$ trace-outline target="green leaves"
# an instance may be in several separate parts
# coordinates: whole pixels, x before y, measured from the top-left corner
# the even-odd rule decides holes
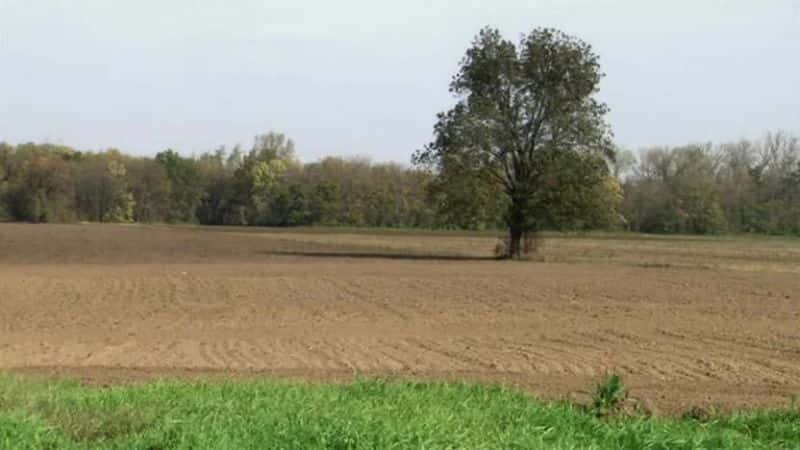
[[[592,399],[591,409],[594,415],[601,417],[605,416],[619,407],[621,403],[627,399],[627,392],[623,385],[621,378],[618,374],[611,374],[598,384]]]
[[[501,214],[514,237],[546,227],[551,220],[545,213],[567,201],[571,203],[568,216],[558,222],[573,221],[606,197],[601,195],[593,196],[597,186],[602,186],[607,167],[592,162],[613,155],[609,129],[604,117],[609,108],[594,98],[603,75],[599,70],[599,58],[585,42],[556,30],[543,28],[533,30],[516,45],[502,37],[496,29],[486,28],[481,30],[466,53],[451,84],[451,90],[458,98],[457,104],[449,111],[440,115],[434,129],[436,140],[414,155],[413,162],[436,169],[439,176],[437,187],[440,197],[464,198],[468,196],[481,197],[479,193],[494,192],[503,197],[507,209]],[[580,162],[580,177],[555,169],[565,157],[576,171]],[[569,196],[551,194],[568,191],[581,193]],[[465,183],[463,177],[473,177],[477,181]],[[519,246],[513,242],[509,249],[513,253]]]

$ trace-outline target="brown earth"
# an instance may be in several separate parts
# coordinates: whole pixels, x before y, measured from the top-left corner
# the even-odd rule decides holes
[[[493,241],[490,237],[438,234],[321,232],[85,225],[32,225],[0,224],[0,369],[16,372],[77,377],[96,385],[162,377],[275,376],[327,381],[369,376],[505,382],[547,397],[573,395],[582,400],[605,373],[620,372],[633,395],[660,412],[676,413],[694,406],[716,405],[725,408],[789,406],[792,394],[800,394],[800,241],[764,239],[638,239],[623,237],[549,239],[540,262],[506,262],[490,260]]]

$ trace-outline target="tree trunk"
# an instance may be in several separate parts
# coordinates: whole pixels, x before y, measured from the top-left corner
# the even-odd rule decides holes
[[[508,251],[508,259],[521,259],[522,253],[522,241],[523,233],[520,228],[512,227],[510,229]]]
[[[506,220],[509,227],[509,237],[507,249],[507,257],[510,259],[521,259],[523,252],[523,242],[526,219],[525,215],[526,211],[524,198],[510,193],[511,201]]]

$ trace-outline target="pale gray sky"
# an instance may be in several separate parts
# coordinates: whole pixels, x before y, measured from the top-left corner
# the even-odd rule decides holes
[[[153,154],[169,146],[187,154],[239,142],[249,145],[254,134],[273,130],[285,132],[296,141],[300,157],[308,162],[326,155],[368,155],[374,159],[407,162],[413,150],[430,140],[435,114],[454,103],[446,87],[473,35],[484,25],[493,25],[513,39],[537,26],[556,27],[590,42],[601,56],[606,77],[600,94],[611,108],[610,121],[619,143],[628,147],[756,137],[773,128],[800,131],[800,0],[493,0],[411,0],[387,2],[375,0],[251,0],[0,0],[0,142],[51,141],[94,150],[114,146],[134,154]]]

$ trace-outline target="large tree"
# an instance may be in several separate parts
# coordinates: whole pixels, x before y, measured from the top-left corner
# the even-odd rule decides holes
[[[574,217],[597,202],[595,192],[609,176],[605,158],[614,158],[610,130],[604,118],[609,108],[595,97],[602,75],[598,57],[587,43],[556,30],[543,28],[533,30],[516,45],[491,28],[485,28],[479,33],[466,53],[449,87],[459,101],[449,112],[439,114],[434,130],[436,140],[414,155],[414,163],[434,167],[439,174],[455,173],[463,177],[473,177],[494,187],[506,205],[503,219],[509,230],[508,257],[520,257],[523,251],[523,237],[555,222]]]

